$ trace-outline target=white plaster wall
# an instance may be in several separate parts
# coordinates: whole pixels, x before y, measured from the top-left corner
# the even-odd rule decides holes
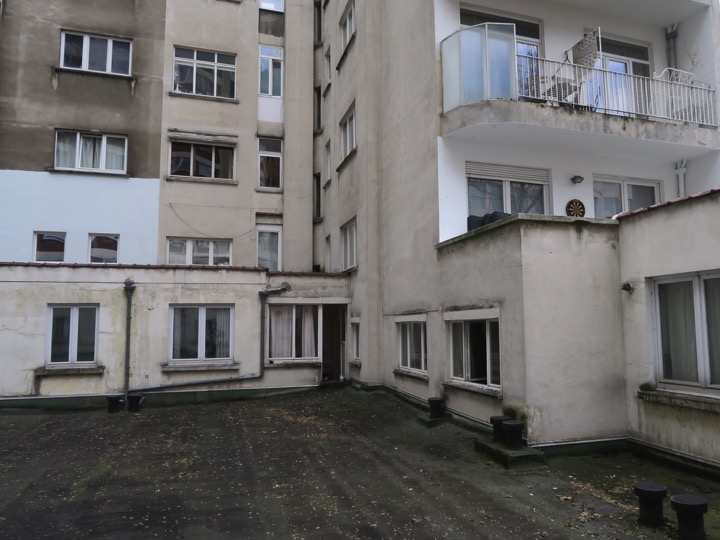
[[[35,231],[66,232],[65,263],[89,263],[89,233],[119,234],[118,262],[129,264],[153,264],[157,262],[156,250],[158,225],[159,180],[122,177],[5,170],[0,175],[0,261],[30,262],[34,260],[33,235]]]
[[[283,99],[278,97],[258,96],[258,120],[263,121],[279,123],[283,123]]]
[[[689,195],[711,189],[720,187],[720,153],[715,152],[694,159],[688,160],[686,164],[687,171],[685,177],[686,185],[685,194]]]

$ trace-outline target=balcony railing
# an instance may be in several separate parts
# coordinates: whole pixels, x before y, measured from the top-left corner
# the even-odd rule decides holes
[[[676,80],[672,77],[650,78],[528,56],[514,54],[515,40],[513,25],[490,23],[462,30],[446,38],[442,44],[444,111],[449,111],[459,106],[489,99],[514,99],[543,102],[608,114],[716,126],[714,106],[716,91],[703,84],[690,80]]]

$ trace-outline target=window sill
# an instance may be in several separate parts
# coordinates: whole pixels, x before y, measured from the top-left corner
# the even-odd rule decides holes
[[[263,193],[278,194],[282,194],[283,192],[283,188],[277,188],[263,187],[260,186],[256,187],[256,192]]]
[[[241,100],[234,98],[227,98],[194,94],[179,92],[171,91],[167,94],[172,97],[176,97],[198,99],[202,100],[220,102],[222,103],[239,104]],[[233,1],[231,0],[225,0],[228,1]]]
[[[358,270],[358,266],[357,264],[353,266],[342,270],[342,274],[343,273],[346,275],[351,275],[357,272]]]
[[[720,413],[720,399],[712,397],[708,397],[690,394],[677,393],[668,391],[657,390],[655,391],[638,391],[638,399],[652,403],[705,411],[715,413]]]
[[[283,368],[308,367],[322,367],[322,360],[268,360],[265,364],[265,369]]]
[[[408,369],[402,368],[398,368],[393,371],[393,375],[404,377],[416,379],[421,380],[427,382],[429,381],[429,377],[427,373],[422,372],[412,371]]]
[[[324,219],[322,216],[318,216],[320,217],[314,217],[313,220],[313,224],[319,224],[323,223]]]
[[[80,365],[76,367],[71,367],[67,365],[56,365],[39,367],[34,370],[35,377],[69,376],[102,376],[105,370],[105,367],[96,365]]]
[[[336,71],[339,71],[345,60],[351,47],[355,40],[357,31],[355,31],[350,38],[343,51],[340,57],[336,66]]]
[[[340,163],[336,169],[336,172],[341,172],[341,170],[345,168],[347,165],[357,153],[357,146],[355,146],[343,159]]]
[[[324,128],[322,127],[315,127],[313,132],[313,136],[319,136],[323,134],[324,130]]]
[[[179,363],[174,363],[172,364],[166,364],[161,366],[161,371],[165,373],[172,372],[189,372],[212,371],[237,371],[239,368],[239,364],[235,363],[189,363],[184,365]]]
[[[258,94],[259,98],[265,98],[281,100],[283,99],[282,95],[278,96],[266,94]]]
[[[56,73],[73,73],[81,75],[88,75],[97,76],[116,79],[121,79],[130,81],[135,84],[136,78],[134,75],[128,74],[120,74],[80,69],[70,68],[59,66],[54,66],[53,68]]]
[[[360,359],[353,359],[348,362],[349,365],[355,367],[360,368],[362,365],[362,363]]]
[[[53,173],[57,173],[76,174],[81,175],[104,176],[124,178],[130,178],[130,175],[126,172],[117,172],[102,170],[94,170],[72,169],[54,168],[50,167],[52,168],[48,168],[48,172]]]
[[[498,399],[502,399],[502,390],[487,387],[472,383],[456,381],[444,382],[442,387],[451,388],[463,391],[490,396],[494,397]]]
[[[190,182],[199,183],[217,184],[224,185],[237,185],[239,181],[230,179],[219,179],[202,177],[186,176],[182,176],[168,175],[164,178],[168,181]]]

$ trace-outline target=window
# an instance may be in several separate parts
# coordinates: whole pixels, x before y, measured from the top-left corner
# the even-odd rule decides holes
[[[658,184],[620,180],[602,179],[604,180],[593,180],[595,218],[610,217],[625,211],[631,211],[648,207],[658,202]]]
[[[234,148],[229,146],[177,141],[171,141],[170,175],[199,178],[234,179]]]
[[[169,238],[168,242],[167,263],[175,265],[231,265],[231,240],[188,239],[178,238]]]
[[[468,178],[469,215],[482,216],[497,211],[511,214],[518,213],[545,214],[546,187],[544,184],[477,178]]]
[[[314,33],[315,43],[321,43],[323,38],[322,27],[322,7],[320,1],[316,0],[314,6]]]
[[[356,31],[355,18],[354,0],[350,0],[350,1],[340,21],[341,31],[341,48],[344,52],[350,42]]]
[[[258,267],[265,268],[271,271],[277,271],[282,269],[281,242],[282,226],[258,225],[257,230],[257,241]]]
[[[720,390],[720,274],[704,274],[669,280],[658,281],[656,286],[658,315],[657,320],[660,357],[659,368],[659,384],[672,387],[683,386],[692,391],[700,391],[704,389]]]
[[[357,267],[357,247],[356,220],[354,219],[341,228],[341,232],[343,249],[343,271]]]
[[[260,72],[260,87],[259,91],[260,95],[278,97],[282,97],[282,69],[283,49],[280,47],[275,47],[264,45],[260,45],[260,62],[259,66]]]
[[[427,355],[426,322],[412,321],[398,323],[398,327],[400,343],[400,367],[420,371],[427,371]]]
[[[236,55],[209,51],[197,50],[179,47],[174,48],[174,79],[173,90],[179,93],[231,99],[235,99]]]
[[[170,360],[193,360],[197,361],[218,360],[231,360],[233,355],[232,347],[233,325],[233,308],[224,306],[175,306],[170,309],[170,326],[171,330],[170,347]]]
[[[316,132],[321,131],[323,126],[322,121],[322,90],[320,86],[314,87],[314,129]]]
[[[35,234],[35,262],[64,262],[64,252],[66,233],[62,232],[39,232]]]
[[[258,138],[258,144],[259,166],[259,175],[258,184],[260,188],[282,189],[282,140],[273,138]]]
[[[347,157],[356,147],[355,130],[355,115],[354,106],[345,116],[340,123],[341,138],[342,146],[342,152],[343,158]]]
[[[76,170],[113,173],[125,173],[127,165],[126,159],[127,151],[127,137],[120,135],[112,135],[96,133],[88,133],[64,130],[56,130],[55,159],[55,168],[61,170]]]
[[[61,67],[93,72],[126,75],[131,74],[131,62],[132,44],[130,40],[67,32],[63,32],[61,42]]]
[[[326,180],[329,181],[332,179],[333,172],[333,168],[331,148],[331,143],[329,140],[326,144],[325,149],[326,173]]]
[[[259,8],[265,10],[275,11],[282,12],[284,11],[284,0],[259,0]]]
[[[325,54],[324,59],[324,77],[326,86],[330,84],[332,80],[332,76],[331,53],[329,47]]]
[[[48,317],[47,364],[53,364],[64,365],[80,363],[93,363],[97,361],[98,306],[78,305],[59,305],[57,306],[49,306]]]
[[[450,323],[451,337],[452,378],[485,386],[500,387],[500,359],[499,320],[470,320]]]
[[[321,314],[321,308],[316,305],[269,305],[269,359],[282,359],[319,358],[318,342],[318,332]]]
[[[323,192],[321,176],[319,173],[316,173],[313,178],[313,215],[314,219],[318,219],[322,217],[322,204]]]
[[[90,263],[118,263],[118,245],[119,235],[110,235],[92,234],[89,236],[90,244]]]
[[[353,358],[356,362],[360,360],[360,323],[351,323],[351,330],[353,353]]]

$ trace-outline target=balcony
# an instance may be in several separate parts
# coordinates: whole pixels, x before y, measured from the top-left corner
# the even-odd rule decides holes
[[[715,108],[715,90],[705,84],[695,80],[691,73],[666,68],[660,76],[650,78],[575,64],[516,54],[515,32],[512,24],[488,23],[461,30],[448,37],[441,43],[443,87],[443,112],[448,112],[459,107],[494,99],[528,101],[622,117],[646,119],[663,122],[687,123],[705,126],[716,126]]]

